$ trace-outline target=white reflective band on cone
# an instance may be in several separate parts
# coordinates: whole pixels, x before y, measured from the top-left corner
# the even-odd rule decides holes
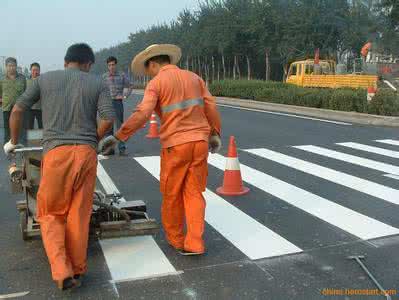
[[[226,164],[226,168],[224,169],[234,171],[240,170],[240,165],[239,160],[236,156],[235,158],[227,157]]]

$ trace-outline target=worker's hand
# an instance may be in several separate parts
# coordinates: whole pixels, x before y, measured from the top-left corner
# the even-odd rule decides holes
[[[119,142],[119,141],[115,136],[111,135],[104,138],[99,142],[98,149],[98,153],[103,153],[105,154],[109,152],[115,148],[115,147]]]
[[[3,148],[5,153],[7,156],[14,152],[14,150],[20,148],[24,146],[19,144],[15,145],[11,142],[11,140],[5,144]]]
[[[221,150],[222,146],[221,137],[220,139],[219,135],[212,135],[209,139],[209,145],[210,151],[212,154],[217,153]]]

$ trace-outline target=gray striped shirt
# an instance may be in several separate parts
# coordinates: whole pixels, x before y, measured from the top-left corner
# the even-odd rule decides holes
[[[111,120],[115,118],[115,113],[112,104],[109,89],[101,77],[91,74],[83,72],[75,68],[67,68],[67,69],[45,73],[38,78],[33,83],[17,101],[18,104],[27,109],[32,107],[39,99],[41,100],[43,120],[43,139],[44,153],[58,146],[76,144],[87,144],[96,148],[98,143],[97,136],[97,113],[101,119],[107,120]]]

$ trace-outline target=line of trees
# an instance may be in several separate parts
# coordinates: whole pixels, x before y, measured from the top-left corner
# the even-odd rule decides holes
[[[249,78],[282,80],[286,74],[288,64],[294,60],[312,57],[316,48],[320,49],[321,57],[338,60],[345,54],[345,57],[358,57],[362,46],[368,41],[373,41],[377,51],[399,55],[399,0],[201,0],[197,11],[183,10],[176,19],[169,24],[155,25],[147,29],[130,34],[127,42],[96,52],[97,62],[94,67],[94,72],[101,73],[106,71],[105,59],[110,55],[118,56],[120,66],[127,71],[132,58],[141,50],[154,43],[175,43],[183,49],[183,57],[180,63],[181,67],[194,71],[209,81],[228,78],[239,79]]]

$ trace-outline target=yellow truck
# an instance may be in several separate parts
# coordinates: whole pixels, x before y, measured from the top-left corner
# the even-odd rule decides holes
[[[336,62],[329,60],[320,60],[318,65],[315,66],[314,59],[307,59],[309,60],[297,61],[291,64],[289,70],[286,82],[292,84],[304,87],[325,88],[365,88],[372,87],[377,88],[378,76],[376,75],[350,74],[336,74]]]

